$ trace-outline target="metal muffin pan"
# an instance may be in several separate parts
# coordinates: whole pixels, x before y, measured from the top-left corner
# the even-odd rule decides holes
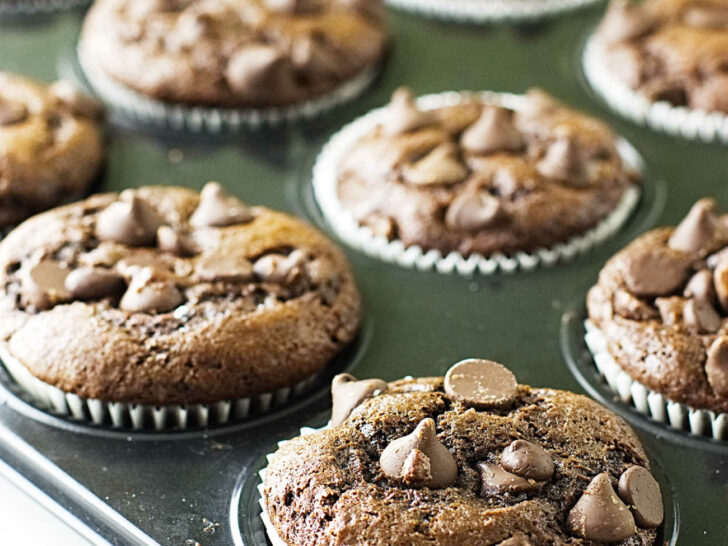
[[[484,356],[507,364],[522,383],[586,392],[627,417],[665,478],[670,505],[680,507],[664,527],[665,539],[681,544],[722,545],[728,543],[728,519],[723,508],[728,504],[728,447],[679,435],[631,413],[599,390],[583,371],[573,376],[562,350],[562,317],[566,311],[583,315],[583,297],[606,259],[638,234],[660,223],[676,223],[698,197],[711,194],[728,207],[728,156],[723,146],[680,141],[631,124],[612,114],[584,82],[580,66],[581,49],[603,7],[596,7],[540,23],[483,27],[443,23],[392,11],[392,49],[380,79],[359,99],[319,119],[282,129],[215,139],[147,132],[114,118],[108,129],[108,163],[99,189],[115,190],[152,183],[180,184],[198,189],[208,180],[217,179],[245,200],[302,215],[328,232],[311,196],[310,177],[314,159],[329,136],[349,121],[386,102],[394,88],[407,83],[418,94],[467,89],[521,92],[537,84],[574,106],[607,119],[643,155],[650,173],[639,206],[623,229],[603,245],[569,263],[529,273],[466,278],[409,270],[379,262],[347,248],[364,300],[365,342],[349,365],[357,376],[394,379],[407,375],[442,375],[453,362],[469,356]],[[128,432],[76,424],[36,409],[10,390],[6,377],[0,377],[0,458],[64,506],[62,513],[73,524],[86,526],[95,537],[117,544],[264,544],[256,526],[258,469],[278,441],[297,435],[301,426],[325,422],[329,401],[326,385],[272,413],[222,428],[161,434]],[[0,23],[0,68],[48,81],[70,72],[80,25],[79,13]]]

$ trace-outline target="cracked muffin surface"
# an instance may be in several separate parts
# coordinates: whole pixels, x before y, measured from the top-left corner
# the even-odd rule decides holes
[[[323,369],[354,337],[359,327],[360,300],[349,266],[341,252],[321,233],[295,217],[261,207],[251,207],[227,193],[216,183],[206,184],[201,193],[177,187],[146,187],[115,194],[103,194],[29,218],[0,242],[0,335],[7,350],[40,380],[85,398],[153,405],[205,403],[245,397],[291,386]]]

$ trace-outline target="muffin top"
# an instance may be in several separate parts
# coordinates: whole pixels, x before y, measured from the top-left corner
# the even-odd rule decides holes
[[[317,97],[331,90],[344,81],[374,66],[382,56],[386,37],[384,24],[380,15],[380,0],[100,0],[91,8],[84,25],[81,44],[82,56],[89,58],[103,71],[123,84],[143,94],[166,101],[217,106],[246,107],[284,106]]]
[[[518,385],[511,371],[492,361],[470,359],[457,364],[443,377],[406,379],[387,384],[380,380],[357,381],[349,375],[336,376],[332,388],[334,405],[329,428],[282,443],[265,472],[264,497],[269,518],[286,544],[508,545],[620,543],[625,545],[654,544],[664,511],[659,486],[649,471],[649,462],[636,436],[623,420],[586,397],[567,392]]]
[[[101,165],[103,154],[101,135],[96,122],[102,113],[95,101],[83,95],[68,82],[60,81],[47,85],[35,82],[18,75],[0,71],[0,227],[14,224],[34,213],[56,205],[65,200],[79,197],[89,185]]]
[[[615,135],[605,124],[567,108],[540,90],[529,90],[515,111],[473,95],[457,105],[430,109],[420,109],[408,90],[397,89],[379,124],[354,145],[339,167],[338,195],[341,205],[375,234],[443,252],[457,251],[462,254],[528,251],[562,242],[593,227],[613,210],[627,188],[635,182],[636,174],[625,167],[617,151]]]
[[[651,100],[665,100],[675,105],[683,105],[697,109],[728,112],[728,75],[724,69],[728,64],[728,0],[648,0],[643,3],[631,3],[626,0],[613,0],[597,32],[597,37],[606,44],[605,53],[609,69],[622,81]]]
[[[146,404],[204,403],[250,396],[291,386],[321,370],[340,349],[353,339],[359,324],[359,297],[346,260],[328,239],[307,224],[288,215],[260,207],[251,207],[224,192],[218,183],[208,183],[200,194],[178,187],[148,187],[100,195],[38,215],[21,224],[0,243],[0,336],[9,352],[41,380],[86,398]]]
[[[590,290],[587,301],[589,316],[606,335],[609,351],[621,367],[634,379],[672,400],[698,408],[705,408],[720,412],[728,411],[728,257],[728,217],[717,215],[715,201],[703,198],[694,205],[684,220],[675,228],[659,228],[644,234],[610,259],[600,273],[598,283]]]

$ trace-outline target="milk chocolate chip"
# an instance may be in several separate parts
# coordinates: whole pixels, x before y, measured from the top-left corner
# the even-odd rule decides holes
[[[501,466],[508,471],[523,477],[541,481],[548,480],[553,476],[554,470],[553,458],[541,447],[531,442],[523,440],[514,440],[502,453],[500,459]]]
[[[295,88],[292,65],[290,61],[284,52],[273,46],[260,44],[261,45],[247,45],[231,56],[225,71],[225,78],[232,89],[238,92],[247,94],[253,97],[264,100],[269,89],[290,90]]]
[[[691,298],[712,305],[716,302],[716,296],[713,281],[713,273],[708,269],[703,269],[693,275],[688,282],[684,290],[683,295],[687,298]]]
[[[582,186],[588,183],[588,179],[585,162],[584,154],[574,139],[570,137],[563,137],[550,144],[544,157],[537,164],[537,169],[543,176],[556,179],[570,184],[576,186]]]
[[[720,336],[713,342],[708,350],[705,370],[708,380],[714,392],[719,396],[725,397],[728,396],[728,337]]]
[[[477,408],[504,407],[512,404],[517,395],[517,381],[512,372],[500,364],[489,360],[475,359],[467,359],[456,364],[449,369],[445,378],[445,391],[449,398],[456,400]]]
[[[722,320],[711,304],[698,300],[690,299],[685,304],[683,308],[683,319],[687,328],[694,331],[699,334],[706,334],[715,333],[720,327]]]
[[[350,374],[339,374],[333,378],[331,389],[332,399],[332,410],[330,422],[331,426],[338,426],[346,420],[354,409],[360,405],[365,400],[374,396],[378,393],[387,389],[387,383],[380,379],[369,379],[360,381]]]
[[[659,485],[650,472],[641,466],[632,466],[621,475],[618,485],[618,493],[622,500],[631,507],[635,519],[638,525],[643,528],[656,528],[662,523],[664,516],[664,509]]]
[[[612,0],[609,4],[608,8],[603,20],[598,29],[598,33],[605,41],[612,42],[624,41],[640,37],[650,31],[654,26],[654,21],[644,9],[638,4],[625,0]]]
[[[668,246],[673,249],[688,252],[699,252],[707,247],[715,235],[719,225],[718,217],[715,212],[716,202],[712,199],[704,198],[696,202],[691,209],[688,214],[675,229],[668,240]]]
[[[468,170],[458,157],[456,147],[449,141],[438,146],[421,159],[412,165],[405,167],[403,175],[405,180],[409,183],[419,185],[452,184],[462,181],[468,175]]]
[[[613,299],[613,303],[614,311],[619,315],[628,319],[641,321],[650,319],[658,316],[657,310],[652,307],[647,303],[643,301],[624,290],[619,289],[614,292]]]
[[[447,209],[445,216],[445,223],[450,229],[465,231],[476,231],[491,226],[500,219],[502,211],[500,200],[485,191],[479,191],[475,193],[465,192],[455,197]]]
[[[634,519],[629,509],[619,498],[615,493],[608,473],[604,472],[598,475],[592,480],[578,501],[569,513],[567,520],[567,527],[574,535],[597,542],[614,542],[626,539],[637,532]]]
[[[157,234],[157,242],[158,248],[164,252],[168,252],[180,256],[186,257],[193,256],[201,251],[191,236],[187,233],[176,230],[169,226],[165,226],[158,227]]]
[[[155,244],[157,229],[163,224],[164,220],[148,202],[131,190],[126,190],[120,194],[120,200],[111,204],[99,213],[96,224],[96,234],[99,239],[113,241],[131,246],[150,246]]]
[[[21,278],[21,288],[23,297],[37,309],[47,309],[59,302],[69,299],[71,295],[65,286],[65,281],[70,271],[63,267],[57,262],[49,260],[43,260],[25,271]]]
[[[276,253],[267,254],[259,258],[255,262],[253,266],[253,271],[258,278],[265,282],[284,282],[289,283],[293,282],[299,278],[303,271],[301,267],[304,261],[304,253],[299,250],[294,250],[288,256]]]
[[[27,107],[21,103],[13,101],[7,101],[1,98],[0,99],[0,127],[13,125],[21,122],[26,119],[28,114]]]
[[[721,261],[716,267],[713,273],[713,282],[717,298],[721,308],[724,312],[728,312],[728,261]]]
[[[65,288],[70,292],[72,297],[83,300],[88,300],[101,299],[119,294],[123,291],[125,284],[123,276],[114,270],[92,267],[81,267],[70,272],[65,279]]]
[[[49,93],[53,96],[63,105],[69,108],[74,115],[91,119],[100,119],[103,115],[103,107],[100,102],[88,95],[80,91],[76,86],[69,82],[64,80],[59,80],[50,85],[49,89]]]
[[[519,151],[523,146],[523,141],[513,122],[510,112],[505,108],[494,106],[485,106],[478,120],[465,130],[461,137],[461,144],[467,151],[478,154],[486,154],[499,151]]]
[[[213,256],[204,256],[199,259],[195,269],[201,280],[209,282],[228,282],[232,283],[249,281],[253,279],[253,266],[249,261],[241,257],[231,256],[223,256],[215,255]]]
[[[252,212],[244,203],[235,197],[227,194],[218,182],[208,182],[202,189],[198,206],[190,218],[190,224],[196,227],[223,227],[250,222],[253,218]]]
[[[120,301],[120,309],[131,312],[167,312],[176,308],[184,301],[184,297],[177,287],[169,281],[156,278],[154,270],[150,267],[142,267],[134,274],[127,290]]]
[[[623,268],[623,279],[628,289],[637,296],[661,296],[675,292],[681,288],[687,277],[689,270],[690,262],[675,255],[667,249],[661,248],[653,248],[630,255]]]
[[[481,496],[486,497],[508,493],[512,493],[531,492],[537,490],[541,485],[535,481],[527,479],[507,471],[499,465],[483,462],[477,464],[481,477]]]
[[[457,467],[454,457],[436,437],[435,423],[433,419],[428,418],[421,421],[413,432],[408,435],[393,441],[385,448],[380,457],[380,466],[385,475],[392,479],[401,480],[407,485],[413,487],[429,487],[435,489],[445,488],[452,484],[457,476]]]
[[[390,135],[397,135],[409,132],[424,127],[432,122],[432,115],[428,112],[424,112],[418,109],[414,98],[410,90],[406,88],[399,88],[393,94],[390,102],[387,108],[386,118],[382,126],[385,132]]]

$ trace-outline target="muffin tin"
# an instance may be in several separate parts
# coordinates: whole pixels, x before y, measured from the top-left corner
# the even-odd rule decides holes
[[[638,234],[655,225],[679,221],[698,196],[711,195],[728,205],[728,157],[723,146],[674,139],[631,124],[610,113],[583,80],[580,65],[582,47],[603,8],[596,7],[539,24],[480,27],[443,23],[395,12],[391,13],[392,51],[380,79],[359,99],[319,119],[282,129],[214,139],[146,131],[113,123],[108,128],[109,160],[99,188],[112,190],[152,183],[168,183],[200,188],[206,180],[217,179],[245,200],[303,215],[329,232],[315,205],[310,184],[313,161],[328,137],[349,121],[386,102],[393,89],[406,82],[418,94],[465,89],[487,89],[519,93],[537,84],[571,105],[604,118],[640,151],[650,172],[636,211],[613,239],[570,262],[527,273],[470,278],[406,269],[370,258],[346,246],[363,296],[366,326],[358,344],[337,369],[351,369],[356,376],[393,379],[406,375],[440,375],[454,362],[467,356],[482,356],[508,363],[522,383],[587,392],[628,419],[654,460],[671,514],[663,530],[666,541],[679,544],[723,545],[728,539],[728,519],[723,508],[728,502],[728,443],[696,438],[649,421],[613,398],[585,357],[580,325],[584,317],[584,297],[605,260]],[[278,441],[296,435],[302,425],[320,426],[326,421],[329,402],[325,378],[312,392],[264,416],[217,428],[171,433],[138,433],[84,425],[38,410],[19,397],[4,372],[0,374],[0,457],[59,502],[61,512],[73,525],[84,524],[99,537],[116,544],[266,544],[258,517],[258,472]],[[0,68],[47,80],[72,73],[80,16],[75,12],[34,21],[15,21],[0,25]]]

